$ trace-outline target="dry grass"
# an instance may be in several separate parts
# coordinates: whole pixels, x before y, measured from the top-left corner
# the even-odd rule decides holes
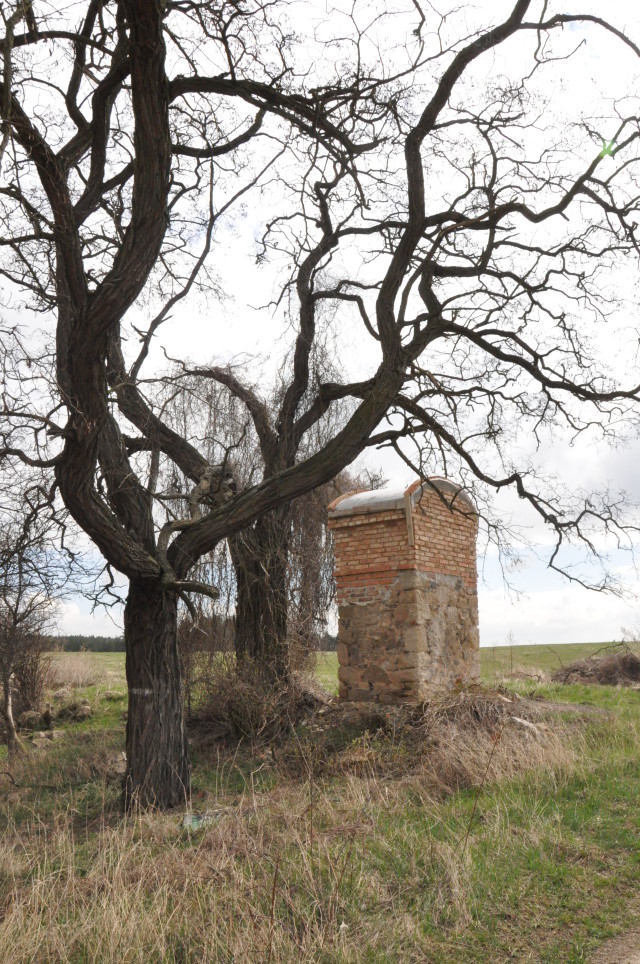
[[[107,676],[93,656],[85,653],[52,653],[48,668],[46,685],[49,690],[56,690],[64,687],[73,689],[90,687],[103,681]]]
[[[550,682],[552,678],[551,674],[539,667],[531,665],[523,665],[516,663],[512,670],[501,672],[495,679],[504,681],[513,680],[531,681],[537,683],[546,683]]]
[[[214,825],[196,840],[189,841],[175,817],[140,817],[102,828],[90,838],[78,833],[71,812],[59,817],[53,830],[45,832],[35,819],[28,831],[29,847],[25,848],[25,827],[5,833],[0,868],[5,883],[0,930],[1,946],[12,947],[13,964],[25,962],[128,961],[230,961],[236,962],[277,961],[358,960],[362,936],[375,946],[375,930],[383,937],[388,915],[399,915],[400,941],[418,942],[419,922],[409,914],[402,918],[403,899],[379,865],[362,858],[364,850],[376,849],[382,862],[398,858],[395,841],[387,839],[377,822],[404,803],[379,783],[350,780],[345,784],[338,807],[319,789],[311,823],[308,788],[290,788],[270,799],[249,800],[220,814]],[[439,926],[458,929],[470,922],[470,857],[465,847],[434,839],[426,856],[422,852],[425,841],[411,837],[403,840],[415,864],[411,874],[416,879],[428,871],[430,917]],[[355,907],[364,910],[361,929]],[[433,802],[426,812],[438,819]]]
[[[372,779],[381,778],[410,779],[420,786],[421,792],[437,796],[508,779],[523,771],[540,766],[555,768],[569,765],[572,755],[568,748],[567,725],[558,721],[551,727],[541,720],[539,708],[534,704],[478,687],[443,695],[427,704],[409,704],[399,707],[332,704],[319,710],[304,723],[295,736],[277,750],[276,766],[287,778],[310,772],[323,777],[349,774]]]
[[[331,893],[324,895],[323,867],[338,875],[343,846],[334,833],[316,831],[312,854],[309,848],[308,796],[303,788],[288,788],[286,794],[269,799],[244,799],[238,806],[221,809],[208,833],[193,840],[182,831],[177,817],[140,815],[100,829],[93,837],[78,835],[72,812],[60,815],[53,830],[44,832],[36,817],[29,827],[10,828],[3,840],[0,875],[6,883],[0,931],[4,946],[14,947],[14,962],[95,960],[118,961],[180,960],[237,961],[312,959],[316,948],[336,944],[339,880]],[[324,806],[315,818],[335,825],[339,815]],[[344,806],[361,806],[361,793],[356,800],[344,799]],[[32,846],[23,847],[27,836]]]
[[[94,690],[73,694],[94,699],[90,726],[64,721],[65,737],[36,753],[32,748],[9,777],[0,775],[0,947],[11,948],[11,962],[175,962],[359,964],[393,961],[448,964],[587,959],[600,923],[637,884],[637,750],[640,721],[632,691],[610,690],[624,712],[570,713],[527,697],[533,686],[529,679],[504,690],[476,687],[446,694],[425,704],[401,707],[349,706],[309,699],[268,742],[263,735],[278,719],[250,690],[236,698],[236,738],[210,720],[191,726],[194,766],[193,812],[210,818],[198,833],[184,829],[183,813],[121,816],[118,805],[124,725],[119,700],[98,699]],[[546,684],[533,689],[557,699],[605,699],[603,688],[577,692]],[[243,715],[248,702],[253,715],[249,726]]]
[[[12,962],[149,961],[265,962],[362,960],[362,946],[386,946],[391,918],[398,960],[425,961],[421,915],[453,935],[469,925],[473,915],[473,867],[467,839],[477,817],[473,807],[462,825],[442,839],[427,828],[445,825],[446,796],[459,787],[480,788],[534,767],[547,774],[568,772],[573,760],[563,728],[548,731],[537,721],[534,729],[514,722],[515,706],[494,693],[463,691],[428,705],[399,708],[369,708],[350,717],[344,707],[331,705],[311,713],[305,725],[273,752],[264,748],[241,794],[220,790],[197,801],[212,816],[212,824],[195,836],[182,829],[181,815],[138,815],[124,820],[113,815],[114,788],[109,782],[107,756],[95,737],[77,754],[57,744],[45,762],[33,754],[17,771],[2,815],[7,827],[0,852],[0,946],[12,948]],[[14,783],[32,787],[45,779],[60,787],[90,779],[102,781],[103,803],[90,825],[79,821],[76,798],[67,796],[68,805],[45,818],[40,808],[24,820],[28,794]],[[410,913],[406,904],[406,893],[420,893],[421,914]],[[237,747],[233,758],[217,766],[243,766]],[[24,815],[20,823],[13,822],[16,808]]]
[[[241,675],[237,671],[234,657],[217,653],[214,658],[206,661],[200,668],[198,701],[193,708],[193,718],[214,731],[219,738],[235,740],[248,740],[254,745],[279,739],[289,736],[297,725],[319,707],[327,704],[330,696],[309,676],[294,672],[291,685],[282,687],[266,681],[260,676]]]

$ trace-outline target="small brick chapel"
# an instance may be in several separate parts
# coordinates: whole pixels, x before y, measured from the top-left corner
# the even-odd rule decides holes
[[[338,634],[339,694],[343,700],[395,703],[425,699],[436,689],[479,679],[479,647],[476,558],[477,514],[467,493],[447,479],[431,478],[424,482],[416,481],[405,490],[388,488],[348,493],[334,500],[328,508],[329,526],[334,536],[339,620]]]

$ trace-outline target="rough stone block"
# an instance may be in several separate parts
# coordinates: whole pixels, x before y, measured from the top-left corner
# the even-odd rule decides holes
[[[348,698],[349,699],[356,702],[373,702],[377,701],[377,693],[373,690],[369,688],[355,688],[350,691]]]
[[[362,684],[364,675],[363,668],[357,668],[350,666],[340,666],[338,670],[338,678],[339,682],[350,686]]]
[[[337,645],[337,656],[339,664],[343,666],[349,666],[349,649],[347,645],[343,642],[339,642]]]
[[[378,665],[369,665],[364,670],[362,674],[363,679],[372,684],[383,687],[388,686],[395,671],[391,671],[388,673]]]
[[[419,684],[419,679],[415,669],[403,669],[390,672],[388,676],[390,684],[395,688],[400,684]]]

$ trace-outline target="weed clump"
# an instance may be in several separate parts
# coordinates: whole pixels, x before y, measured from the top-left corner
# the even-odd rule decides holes
[[[278,749],[278,765],[290,777],[307,772],[311,759],[315,775],[331,776],[348,775],[366,778],[419,778],[422,786],[437,796],[502,780],[537,766],[564,766],[569,760],[563,724],[558,720],[551,729],[541,719],[541,709],[534,703],[478,686],[438,694],[427,702],[390,706],[331,702],[302,721],[291,738]]]
[[[221,656],[210,664],[196,712],[192,714],[192,723],[213,731],[222,740],[248,740],[252,745],[281,739],[292,733],[297,725],[329,701],[329,697],[319,685],[303,674],[293,673],[287,684],[266,683],[260,673],[252,673],[248,668],[238,671],[235,660]]]
[[[93,714],[91,706],[87,699],[72,699],[59,707],[56,712],[55,717],[59,720],[66,720],[80,722],[89,719]]]
[[[553,681],[565,684],[579,683],[600,685],[633,686],[640,686],[640,657],[626,648],[601,655],[595,654],[587,658],[575,662],[553,674]]]

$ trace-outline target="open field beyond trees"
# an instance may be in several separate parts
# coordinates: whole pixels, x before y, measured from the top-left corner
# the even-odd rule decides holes
[[[638,810],[640,701],[637,689],[553,684],[542,680],[549,671],[602,647],[516,647],[513,654],[514,677],[495,682],[512,668],[509,648],[482,650],[484,691],[456,694],[436,710],[439,731],[422,724],[410,732],[397,711],[375,711],[359,720],[324,709],[282,741],[222,741],[202,722],[192,721],[193,796],[178,813],[121,815],[119,801],[126,704],[123,654],[55,654],[52,683],[63,691],[54,705],[59,739],[28,742],[24,760],[0,778],[0,947],[11,949],[11,961],[425,962],[587,961],[604,940],[638,925],[637,879],[640,868],[640,814]],[[520,730],[504,712],[505,700],[542,709],[533,730]],[[335,690],[335,654],[322,655],[317,675],[327,689]],[[566,704],[551,717],[544,715],[545,699]],[[91,716],[75,712],[88,704]]]

